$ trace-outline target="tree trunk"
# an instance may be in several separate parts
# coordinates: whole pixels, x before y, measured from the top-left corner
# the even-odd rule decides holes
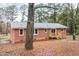
[[[28,20],[27,24],[26,37],[25,46],[26,50],[30,50],[33,49],[33,39],[34,27],[34,3],[29,3],[28,12]]]
[[[71,2],[71,10],[70,15],[72,19],[72,32],[73,40],[76,40],[76,32],[75,34],[76,30],[75,27],[76,21],[75,17],[73,16],[75,16],[74,11],[73,4]]]
[[[56,7],[54,2],[54,23],[58,22],[57,21],[56,16]]]
[[[75,24],[73,24],[73,40],[76,40],[76,33],[75,28]],[[74,21],[74,23],[75,23],[75,22]]]

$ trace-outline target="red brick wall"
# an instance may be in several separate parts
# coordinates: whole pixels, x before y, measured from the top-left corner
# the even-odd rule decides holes
[[[19,30],[17,29],[12,29],[11,32],[11,40],[15,42],[25,41],[26,36],[25,29],[24,31],[24,35],[22,36],[19,35]]]
[[[11,29],[10,38],[13,42],[18,42],[25,41],[26,37],[26,30],[24,30],[24,36],[19,36],[19,29]],[[38,29],[37,32],[38,30],[38,34],[36,35],[34,35],[33,39],[38,40],[47,40],[49,38],[50,30],[49,28],[46,33],[45,30],[46,29]],[[63,31],[63,32],[59,29],[55,30],[61,33],[61,38],[65,38],[66,34],[66,31]]]
[[[45,33],[45,29],[38,29],[38,34],[36,35],[34,35],[34,39],[39,40],[44,40],[48,39],[49,33],[48,35],[48,31],[50,31],[50,29],[48,29]]]
[[[25,32],[24,32],[24,35],[22,36],[19,35],[19,30],[18,29],[15,30],[15,39],[16,39],[16,41],[24,41],[26,36],[25,36]],[[24,31],[25,31],[25,30]]]
[[[10,36],[11,35],[10,39],[15,42],[24,41],[25,41],[26,37],[26,30],[24,30],[24,36],[19,36],[19,30],[17,29],[13,29],[12,28],[11,32]],[[45,30],[46,29],[39,29],[37,30],[38,34],[36,35],[34,35],[33,39],[38,40],[44,40],[48,39],[49,33],[48,31],[51,31],[48,29],[46,33]]]

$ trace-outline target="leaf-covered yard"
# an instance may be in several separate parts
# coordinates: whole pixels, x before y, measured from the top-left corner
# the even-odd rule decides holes
[[[4,45],[6,44],[2,45],[0,45],[0,53],[1,57],[3,55],[8,55],[6,56],[10,55],[17,56],[15,55],[20,56],[18,55],[25,56],[31,55],[34,56],[38,56],[36,55],[40,56],[44,56],[48,55],[46,56],[60,55],[79,55],[79,41],[75,40],[77,41],[68,40],[70,41],[64,39],[62,40],[53,40],[43,41],[39,41],[33,42],[34,47],[33,50],[25,50],[24,45],[24,43],[8,44]]]

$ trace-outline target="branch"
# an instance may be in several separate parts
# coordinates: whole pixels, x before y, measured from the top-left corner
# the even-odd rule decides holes
[[[47,6],[38,6],[33,9],[44,8],[49,8],[58,9],[58,8]]]

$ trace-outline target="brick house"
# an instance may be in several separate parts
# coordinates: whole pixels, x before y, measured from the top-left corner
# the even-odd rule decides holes
[[[61,39],[66,37],[66,31],[67,27],[58,23],[35,23],[34,26],[34,35],[33,39],[36,40],[46,40],[50,38],[50,37],[53,38],[55,37],[59,39],[60,37]],[[10,38],[12,42],[18,42],[25,41],[26,37],[26,32],[27,28],[26,30],[27,25],[26,22],[12,22],[11,25]]]

